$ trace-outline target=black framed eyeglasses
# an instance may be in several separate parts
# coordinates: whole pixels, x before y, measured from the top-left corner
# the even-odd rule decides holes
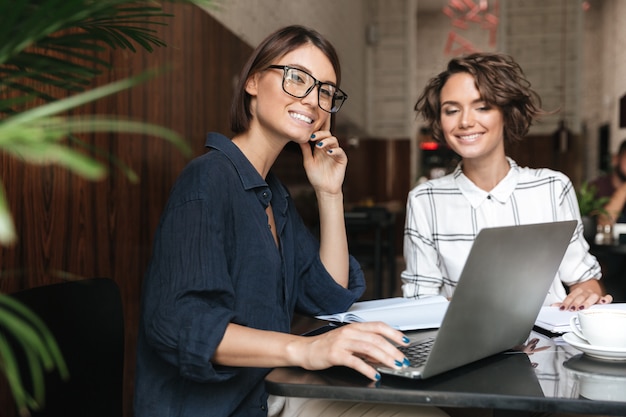
[[[339,111],[341,107],[348,97],[346,93],[333,84],[321,82],[304,70],[284,65],[270,65],[268,68],[283,70],[283,74],[282,87],[285,93],[297,98],[305,98],[317,85],[318,89],[318,104],[321,109],[330,113],[335,113]]]

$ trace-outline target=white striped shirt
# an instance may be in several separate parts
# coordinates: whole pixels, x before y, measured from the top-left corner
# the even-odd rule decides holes
[[[409,298],[441,294],[451,298],[476,235],[483,228],[560,221],[576,219],[578,224],[560,267],[544,303],[549,304],[562,301],[566,296],[564,284],[568,286],[594,278],[599,279],[601,275],[599,262],[589,252],[589,246],[583,236],[583,229],[575,191],[569,178],[562,173],[547,169],[534,169],[518,166],[512,159],[508,158],[511,169],[503,180],[490,192],[480,189],[464,175],[460,163],[452,174],[418,185],[408,195],[406,219],[404,234],[404,253],[406,268],[401,274],[403,295]]]

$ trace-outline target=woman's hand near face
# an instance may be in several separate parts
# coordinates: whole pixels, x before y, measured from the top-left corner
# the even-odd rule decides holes
[[[339,147],[338,139],[328,130],[330,126],[330,115],[324,126],[326,130],[315,131],[309,142],[300,143],[303,155],[303,162],[306,174],[316,194],[320,219],[320,258],[326,269],[336,282],[347,289],[349,278],[349,256],[345,225],[342,187],[347,165],[347,157],[343,149]],[[311,142],[315,143],[311,150]]]
[[[329,129],[330,125],[330,115],[324,129],[316,132],[312,135],[309,142],[299,144],[302,150],[304,167],[309,181],[315,190],[317,194],[330,194],[332,195],[341,193],[347,165],[347,157],[344,151],[339,145],[338,139],[332,135]],[[315,144],[311,150],[311,143]]]
[[[371,322],[367,323],[357,323],[344,326],[317,336],[300,338],[288,348],[288,354],[297,361],[297,365],[310,370],[320,370],[335,366],[345,366],[353,369],[373,380],[381,379],[378,371],[370,364],[382,364],[391,368],[399,368],[408,366],[408,361],[405,357],[392,343],[399,345],[405,345],[410,341],[402,333],[381,322]]]

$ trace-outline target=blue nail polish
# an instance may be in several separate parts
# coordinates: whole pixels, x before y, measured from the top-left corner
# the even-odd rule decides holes
[[[313,139],[316,137],[315,134],[311,134],[310,138]]]
[[[332,148],[331,150],[330,148],[328,151],[329,154],[332,154],[333,152]]]
[[[410,366],[410,361],[406,358],[404,358],[403,362],[404,366],[408,366],[406,367]]]
[[[375,376],[375,378],[378,382],[381,378],[381,375],[377,373]]]
[[[323,142],[318,142],[317,145],[318,147],[322,147],[323,146]]]
[[[404,336],[402,340],[403,340],[404,343],[409,343],[410,341],[410,339],[408,337]]]
[[[397,367],[401,367],[402,366],[402,362],[401,362],[397,360],[395,360],[395,364]]]

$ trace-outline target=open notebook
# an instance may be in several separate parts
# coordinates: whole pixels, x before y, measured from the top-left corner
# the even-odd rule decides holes
[[[439,330],[435,332],[434,342],[427,358],[422,364],[400,369],[379,367],[379,372],[411,378],[426,378],[509,349],[524,342],[528,337],[574,232],[577,221],[557,222],[483,229],[476,237],[453,296],[448,306]]]
[[[342,323],[381,321],[399,330],[414,330],[438,328],[443,320],[449,301],[444,296],[434,296],[420,299],[411,299],[398,297],[365,301],[354,303],[350,309],[343,313],[315,316],[319,319]]]

